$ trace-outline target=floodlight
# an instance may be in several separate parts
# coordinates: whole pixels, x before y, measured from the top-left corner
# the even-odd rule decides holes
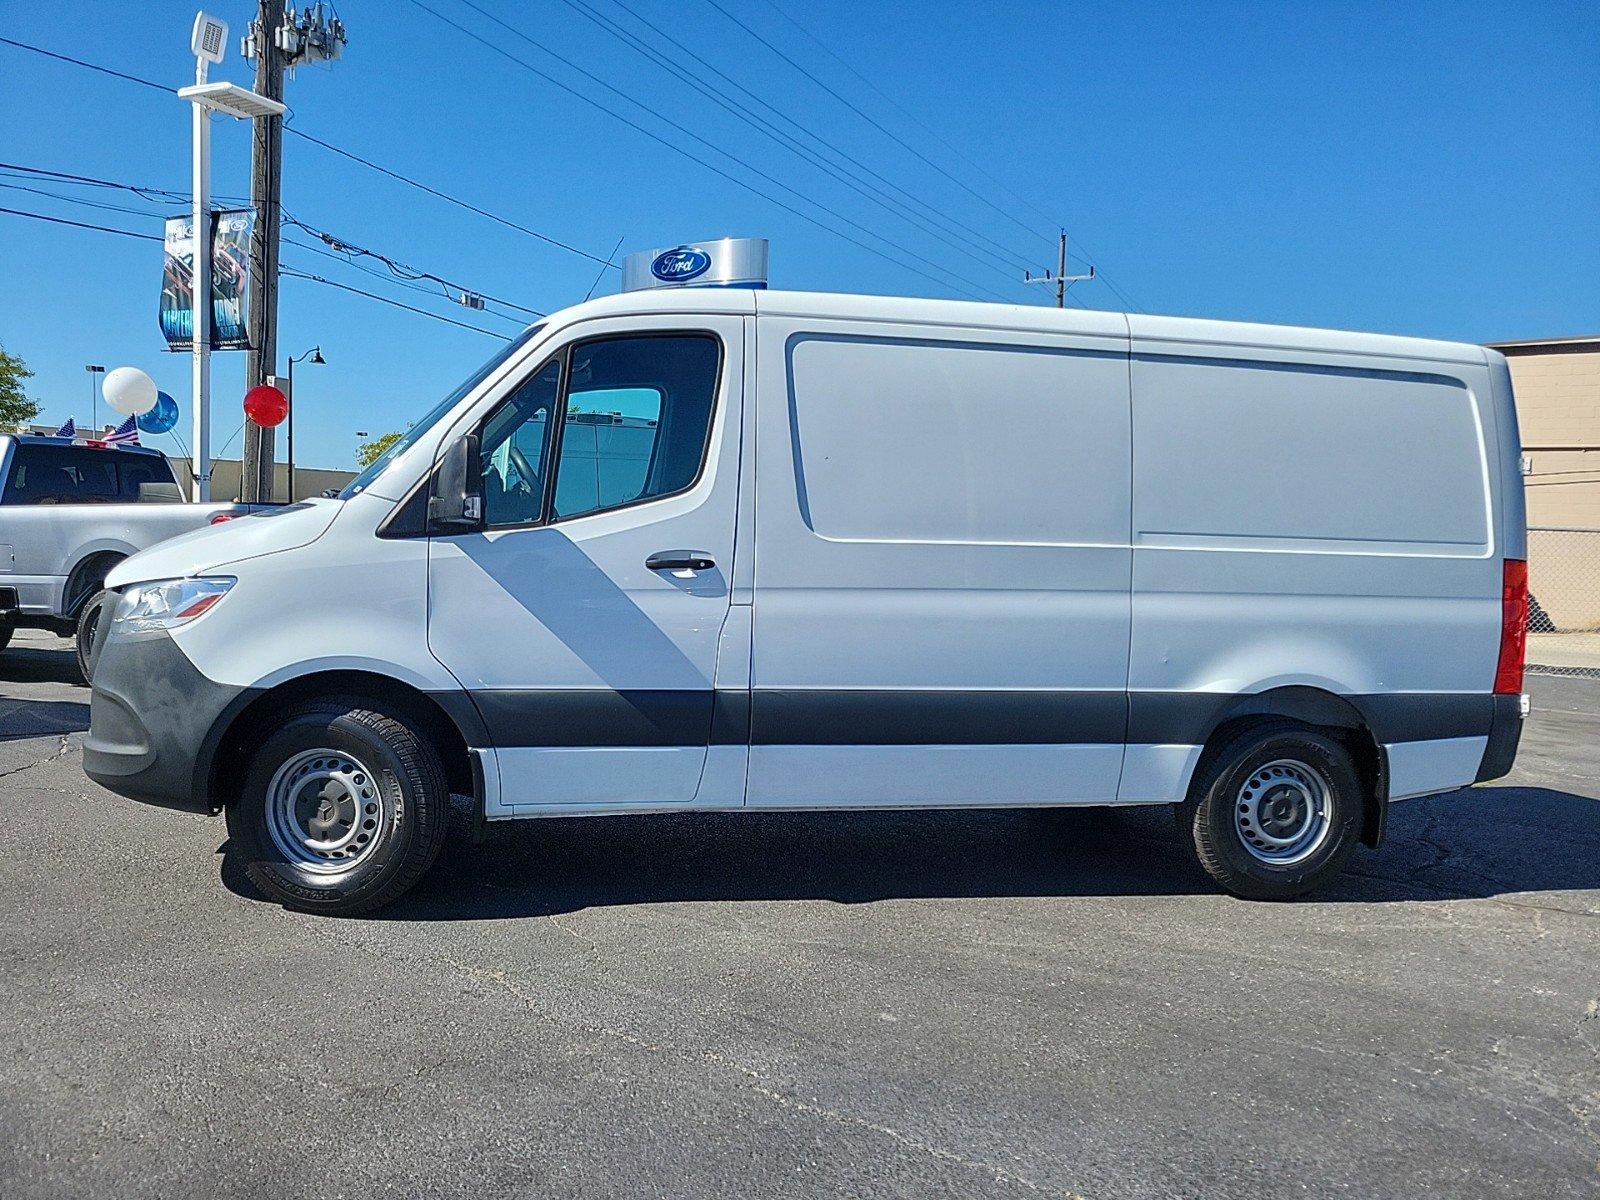
[[[197,14],[191,36],[191,49],[196,58],[215,64],[221,63],[225,55],[228,31],[228,24],[202,11]]]

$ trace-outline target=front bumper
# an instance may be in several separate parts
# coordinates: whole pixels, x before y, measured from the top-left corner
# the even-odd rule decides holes
[[[202,674],[164,630],[125,634],[112,623],[108,605],[93,665],[89,731],[84,744],[84,770],[91,779],[115,793],[146,803],[197,812],[216,811],[209,794],[212,762],[222,735],[233,715],[249,701],[251,689],[218,684]]]

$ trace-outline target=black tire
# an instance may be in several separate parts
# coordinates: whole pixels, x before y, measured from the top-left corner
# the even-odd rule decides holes
[[[432,866],[443,844],[450,817],[449,792],[439,755],[424,736],[404,721],[356,703],[333,700],[290,707],[277,729],[264,739],[247,768],[240,797],[226,809],[231,850],[252,882],[266,895],[289,908],[325,914],[355,915],[380,909],[410,890]],[[347,869],[335,859],[320,860],[287,830],[302,832],[315,828],[329,808],[310,816],[309,804],[328,790],[313,791],[315,777],[298,791],[273,780],[297,761],[307,764],[294,770],[315,773],[342,755],[368,772],[349,776],[367,790],[358,796],[343,795],[335,784],[340,803],[354,800],[358,825],[325,826],[361,837],[361,824],[370,827],[373,845],[364,849],[352,842],[347,852],[360,854]],[[277,820],[278,838],[269,825],[269,789],[276,796],[300,796],[305,818],[296,826]],[[319,749],[329,751],[327,760],[315,757]],[[272,811],[283,814],[285,805],[277,804]],[[285,841],[299,852],[285,851]]]
[[[84,683],[89,683],[93,658],[93,653],[100,615],[105,605],[116,598],[110,591],[101,590],[84,605],[79,615],[76,634],[76,662]]]
[[[15,625],[10,619],[0,620],[0,651],[3,651],[9,643],[15,630]]]
[[[1244,899],[1285,900],[1309,893],[1337,873],[1359,840],[1363,821],[1363,784],[1349,753],[1333,738],[1307,727],[1281,722],[1254,726],[1231,738],[1208,760],[1181,811],[1200,865],[1225,891]],[[1299,829],[1300,808],[1319,794],[1325,822],[1307,825],[1304,845],[1277,843]],[[1266,860],[1277,853],[1281,861]]]

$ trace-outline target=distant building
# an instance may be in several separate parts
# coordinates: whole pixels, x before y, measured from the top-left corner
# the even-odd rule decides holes
[[[1512,375],[1522,443],[1532,462],[1532,474],[1526,479],[1529,525],[1600,528],[1600,339],[1599,335],[1490,344],[1507,357]]]
[[[1600,630],[1600,334],[1490,344],[1508,358],[1515,393],[1521,439],[1532,470],[1525,480],[1528,516],[1530,575],[1535,603],[1532,629]]]

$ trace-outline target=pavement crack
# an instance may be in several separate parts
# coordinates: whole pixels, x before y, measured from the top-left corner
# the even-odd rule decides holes
[[[78,747],[72,745],[70,734],[59,734],[59,744],[56,750],[40,759],[15,767],[0,772],[0,778],[7,778],[48,764],[65,757]]]
[[[1087,1200],[1083,1195],[1023,1176],[1000,1165],[940,1146],[888,1125],[829,1107],[815,1098],[803,1099],[779,1087],[776,1082],[755,1068],[712,1049],[695,1050],[653,1040],[617,1027],[555,1016],[540,1004],[539,999],[504,970],[479,967],[444,956],[423,956],[444,965],[464,979],[490,984],[508,993],[533,1015],[547,1022],[575,1028],[596,1037],[617,1041],[645,1053],[705,1063],[737,1075],[742,1089],[784,1109],[835,1125],[850,1127],[888,1139],[905,1148],[947,1164],[983,1174],[996,1182],[1059,1200]],[[391,954],[380,954],[358,941],[339,940],[362,953],[387,959]]]

